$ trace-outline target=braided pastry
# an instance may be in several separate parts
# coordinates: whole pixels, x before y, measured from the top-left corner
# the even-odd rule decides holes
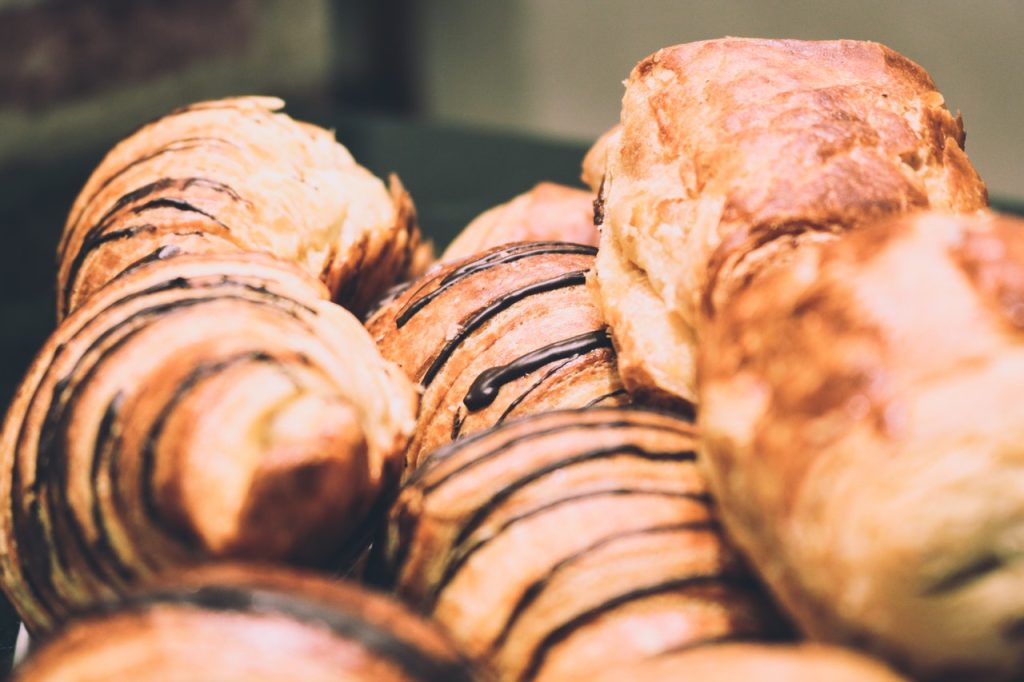
[[[12,403],[0,439],[0,487],[5,505],[0,510],[0,564],[3,586],[32,632],[46,631],[79,607],[114,595],[168,567],[218,557],[245,557],[330,567],[364,544],[368,521],[389,501],[403,468],[402,450],[414,425],[416,394],[399,370],[382,359],[364,329],[350,313],[326,300],[325,287],[298,269],[258,253],[182,257],[151,263],[115,280],[89,298],[61,324],[42,349]]]
[[[881,654],[919,678],[950,680],[1024,680],[1024,406],[1019,395],[1024,379],[1024,221],[987,214],[969,216],[923,213],[896,219],[847,236],[775,272],[725,305],[707,332],[707,352],[701,352],[701,421],[707,465],[727,528],[801,628],[815,638],[854,644]]]
[[[585,191],[549,182],[542,182],[529,191],[487,211],[476,218],[455,238],[442,255],[442,260],[448,261],[473,256],[493,247],[521,241],[563,241],[597,246],[599,237],[593,218],[594,195]]]
[[[951,116],[924,69],[879,44],[850,41],[803,42],[728,38],[665,48],[638,63],[629,78],[623,102],[621,133],[609,135],[604,188],[599,203],[604,219],[596,270],[600,304],[616,343],[620,370],[627,389],[695,399],[694,355],[702,321],[735,291],[747,287],[762,272],[783,263],[804,245],[834,239],[836,235],[889,214],[928,207],[969,212],[987,205],[986,189],[963,152],[964,134],[961,119]]]
[[[383,561],[401,597],[439,621],[469,656],[487,664],[501,680],[560,680],[675,649],[730,639],[774,638],[784,630],[733,552],[722,541],[702,476],[695,465],[696,433],[689,422],[660,413],[637,409],[596,407],[531,416],[461,440],[431,454],[404,487],[390,516]]]
[[[402,367],[412,379],[424,387],[417,428],[406,457],[414,467],[426,453],[453,439],[518,416],[565,407],[577,407],[590,404],[618,404],[627,400],[616,371],[614,353],[603,323],[585,288],[585,278],[594,261],[594,247],[558,242],[532,242],[498,247],[475,257],[436,268],[404,289],[372,316],[366,324],[384,356]]]
[[[374,682],[469,682],[474,677],[450,645],[434,628],[386,598],[340,582],[278,570],[222,566],[176,577],[73,622],[31,655],[14,673],[14,681],[31,682],[133,680],[137,681],[228,680],[267,681],[284,680]]]
[[[860,654],[839,648],[812,644],[788,645],[770,645],[743,643],[725,643],[718,645],[675,652],[647,659],[632,665],[615,667],[576,679],[571,682],[678,682],[682,680],[692,680],[702,682],[738,682],[749,680],[760,682],[908,682],[881,664]]]
[[[425,264],[412,202],[394,176],[389,190],[363,167],[327,131],[276,112],[284,103],[273,97],[247,97],[194,104],[175,111],[137,131],[112,149],[93,173],[72,207],[59,248],[58,313],[62,318],[104,284],[140,261],[188,253],[267,252],[293,263],[326,283],[334,300],[358,312],[393,283],[417,274]]]

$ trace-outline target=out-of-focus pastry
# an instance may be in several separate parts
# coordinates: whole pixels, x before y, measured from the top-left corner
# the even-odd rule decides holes
[[[591,299],[584,281],[593,265],[595,249],[585,245],[555,242],[530,242],[497,247],[477,256],[436,267],[383,305],[366,324],[385,358],[397,363],[423,390],[416,432],[406,457],[414,467],[426,453],[454,439],[515,417],[559,408],[620,404],[628,399],[616,373],[614,350],[599,313]]]
[[[415,423],[416,394],[402,372],[382,358],[356,317],[328,301],[325,287],[295,267],[260,254],[186,256],[145,265],[97,292],[64,321],[43,347],[14,398],[0,436],[0,570],[3,587],[33,634],[60,624],[72,611],[118,594],[170,567],[231,556],[334,568],[366,544],[375,515],[381,519],[403,470],[403,450]]]
[[[338,581],[281,570],[243,566],[220,566],[174,577],[74,621],[34,652],[12,677],[19,682],[67,682],[222,680],[337,682],[469,682],[474,676],[453,648],[435,628],[387,598]]]
[[[707,466],[727,530],[799,625],[812,638],[861,646],[891,660],[918,678],[949,680],[1020,680],[1024,675],[1024,407],[1019,395],[1024,381],[1024,221],[988,214],[968,216],[926,213],[897,218],[846,236],[820,250],[810,250],[730,300],[708,327],[700,357],[700,418]]]
[[[358,164],[330,132],[277,112],[284,102],[271,97],[248,97],[199,103],[179,109],[139,129],[111,150],[90,177],[72,207],[59,248],[58,317],[66,316],[100,287],[140,262],[188,253],[266,252],[295,264],[327,285],[335,301],[358,312],[392,284],[422,271],[427,256],[421,244],[412,201],[394,176],[389,188]]]
[[[854,41],[816,42],[728,38],[664,48],[638,63],[628,79],[623,103],[620,133],[611,135],[597,214],[603,218],[601,246],[596,269],[599,300],[619,352],[619,368],[627,389],[674,395],[692,401],[695,395],[694,354],[702,323],[732,294],[755,283],[762,272],[786,262],[805,245],[822,242],[886,215],[927,208],[971,212],[987,205],[986,189],[965,155],[963,123],[944,108],[942,97],[923,68],[880,44]]]
[[[442,255],[442,260],[453,260],[473,256],[494,247],[522,241],[563,241],[597,246],[599,235],[594,224],[593,207],[596,195],[573,187],[543,181],[527,192],[519,195],[508,202],[492,208],[477,217],[459,234]]]
[[[735,554],[723,541],[704,479],[696,466],[696,433],[691,423],[676,417],[639,408],[596,408],[535,415],[465,438],[431,454],[406,485],[392,511],[383,552],[398,594],[443,625],[466,654],[490,669],[499,680],[562,680],[681,648],[735,639],[773,639],[786,631]]]
[[[739,643],[726,643],[718,645],[686,649],[647,659],[633,664],[616,667],[572,679],[572,682],[676,682],[691,680],[702,682],[738,682],[748,680],[760,682],[908,682],[902,677],[878,662],[859,654],[841,648],[810,644],[791,645]]]
[[[622,125],[615,125],[598,138],[588,151],[583,160],[581,178],[595,193],[599,191],[606,172],[609,151],[618,147],[622,129]]]

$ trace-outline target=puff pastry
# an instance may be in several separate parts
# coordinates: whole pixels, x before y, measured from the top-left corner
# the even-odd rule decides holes
[[[647,409],[596,407],[534,415],[460,440],[431,454],[404,487],[390,516],[384,554],[397,594],[441,623],[461,648],[502,680],[561,680],[680,648],[734,639],[777,638],[787,631],[720,534],[705,483],[695,464],[696,432],[689,421]]]
[[[709,326],[701,359],[701,424],[706,463],[727,530],[800,626],[814,638],[863,646],[904,667],[917,678],[951,680],[1020,680],[1024,674],[1024,554],[1024,408],[1018,394],[1024,382],[1024,221],[985,213],[968,217],[924,212],[872,226],[802,256],[731,299]]]
[[[574,682],[619,682],[623,680],[634,682],[678,682],[682,680],[692,680],[702,682],[738,682],[746,680],[761,682],[907,682],[905,678],[873,660],[848,650],[813,644],[787,645],[770,645],[743,643],[725,643],[720,645],[689,649],[647,659],[635,664],[610,669],[578,678],[574,678]]]
[[[640,62],[628,77],[619,133],[610,135],[599,214],[603,216],[601,248],[597,261],[597,292],[619,354],[619,366],[626,388],[693,399],[695,395],[694,356],[702,319],[712,315],[722,301],[807,244],[822,242],[886,215],[922,208],[969,212],[987,205],[986,189],[965,155],[963,123],[944,108],[942,97],[923,68],[880,44],[852,41],[816,42],[729,38],[664,48]]]
[[[198,103],[177,110],[145,126],[114,147],[91,175],[72,207],[59,248],[58,317],[66,316],[101,286],[139,262],[186,253],[266,252],[295,264],[327,285],[334,300],[359,312],[393,283],[419,273],[426,264],[411,200],[395,176],[389,189],[359,164],[328,130],[295,121],[278,111],[284,102],[271,97],[247,97]]]
[[[384,303],[366,324],[384,357],[397,363],[423,390],[417,428],[406,456],[413,467],[431,450],[454,439],[515,417],[559,408],[624,403],[627,399],[616,370],[614,352],[603,322],[586,289],[585,280],[594,262],[595,249],[585,245],[555,242],[529,242],[497,247],[474,257],[435,268]]]
[[[275,569],[246,566],[222,566],[166,578],[145,592],[137,593],[75,621],[33,653],[15,672],[13,680],[32,682],[132,680],[138,681],[225,680],[337,682],[469,682],[475,678],[448,642],[436,629],[386,598],[338,581]]]
[[[228,556],[333,567],[366,544],[374,516],[383,514],[403,470],[403,450],[414,425],[417,395],[401,371],[381,358],[367,332],[350,313],[326,300],[326,288],[297,268],[260,254],[183,256],[151,263],[115,280],[85,301],[47,341],[17,392],[0,435],[0,567],[3,588],[33,634],[49,630],[76,609],[120,593],[166,569]]]
[[[453,241],[443,253],[442,260],[453,260],[473,256],[493,247],[521,241],[563,241],[597,246],[599,236],[593,218],[594,194],[568,186],[543,181],[530,190],[505,203],[490,209],[473,220]]]

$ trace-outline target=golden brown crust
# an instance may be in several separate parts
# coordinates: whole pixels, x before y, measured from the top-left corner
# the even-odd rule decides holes
[[[64,619],[71,610],[108,597],[167,568],[222,557],[242,557],[315,565],[334,564],[367,542],[365,522],[393,493],[404,465],[403,451],[414,424],[416,394],[400,370],[382,359],[365,330],[351,314],[326,300],[325,287],[297,268],[260,254],[182,256],[144,266],[104,287],[64,320],[42,349],[14,398],[0,437],[0,489],[5,490],[0,518],[0,560],[4,589],[32,632],[45,631]]]
[[[533,415],[456,442],[431,454],[405,487],[391,514],[384,552],[400,596],[441,623],[469,656],[488,666],[499,680],[563,680],[679,648],[732,639],[771,639],[785,631],[719,532],[705,483],[695,464],[696,431],[687,420],[638,408],[591,408]]]
[[[543,181],[527,192],[519,195],[508,202],[492,208],[475,218],[455,239],[443,253],[442,260],[448,261],[473,256],[494,247],[520,241],[560,241],[586,244],[596,247],[599,237],[593,218],[594,195],[580,189]]]
[[[595,192],[599,191],[606,172],[608,152],[617,147],[622,129],[622,125],[616,125],[601,135],[594,143],[585,155],[582,163],[581,180]]]
[[[180,576],[163,577],[159,584],[70,624],[29,657],[15,672],[14,680],[43,682],[109,680],[177,681],[195,679],[238,680],[335,680],[403,682],[468,682],[472,676],[450,644],[430,625],[384,597],[338,581],[276,569],[247,566],[221,566]]]
[[[1019,547],[1023,515],[1024,411],[1018,398],[1024,372],[1024,222],[991,214],[960,215],[923,213],[890,220],[801,255],[800,259],[769,275],[725,305],[708,328],[701,354],[701,421],[708,466],[727,529],[802,628],[812,637],[868,647],[924,678],[1010,680],[1024,674],[1020,637],[1024,605],[1019,587],[1024,565]]]
[[[276,113],[284,104],[276,98],[247,97],[199,103],[180,109],[145,126],[113,148],[92,174],[72,207],[59,249],[58,312],[61,318],[122,271],[142,259],[167,258],[186,253],[266,252],[293,263],[326,283],[336,301],[359,312],[393,282],[419,273],[412,268],[420,239],[411,200],[393,177],[390,195],[382,183],[354,160],[329,132]]]
[[[665,48],[640,62],[629,77],[623,102],[621,135],[608,153],[601,249],[609,256],[599,260],[597,271],[601,306],[609,320],[628,315],[637,295],[658,299],[665,313],[636,331],[611,325],[623,367],[638,367],[626,387],[644,386],[692,400],[695,392],[694,366],[679,345],[696,343],[702,322],[727,298],[768,269],[786,262],[806,244],[832,240],[834,236],[886,215],[922,208],[969,212],[987,205],[986,190],[963,152],[964,133],[960,120],[951,116],[927,74],[920,67],[880,44],[850,41],[803,42],[729,38]],[[645,336],[670,340],[653,353]]]
[[[630,666],[614,668],[574,680],[578,682],[615,682],[628,679],[632,682],[679,682],[685,680],[698,680],[702,682],[735,682],[746,680],[765,682],[905,682],[905,678],[898,675],[880,663],[859,654],[839,648],[812,644],[786,645],[771,645],[740,643],[730,643],[685,650],[652,658]]]
[[[366,324],[384,356],[399,365],[423,390],[417,429],[406,456],[413,467],[431,450],[456,438],[515,417],[553,409],[598,404],[620,404],[627,399],[616,372],[615,357],[602,320],[587,291],[584,280],[594,261],[594,248],[583,245],[557,242],[532,242],[496,247],[477,256],[434,268],[378,310]]]

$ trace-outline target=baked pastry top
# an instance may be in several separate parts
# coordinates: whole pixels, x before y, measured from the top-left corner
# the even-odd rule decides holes
[[[99,164],[73,203],[59,248],[58,315],[64,317],[101,286],[137,263],[189,253],[267,252],[292,263],[326,283],[334,300],[359,312],[391,284],[423,271],[428,255],[421,243],[411,199],[394,176],[389,188],[354,160],[330,132],[279,113],[284,103],[273,97],[245,97],[190,104],[146,125],[115,146]]]
[[[727,530],[804,632],[815,638],[851,644],[874,651],[924,679],[1019,680],[1024,672],[1024,594],[1019,587],[1024,576],[1024,407],[1018,395],[1024,380],[1024,221],[987,213],[971,215],[920,213],[891,219],[802,254],[727,302],[708,326],[700,356],[700,417],[706,466]]]
[[[750,283],[763,271],[784,262],[804,244],[822,242],[886,215],[924,208],[969,212],[987,205],[986,189],[965,155],[963,123],[944,108],[942,97],[923,68],[880,44],[854,41],[804,41],[727,38],[664,48],[638,63],[627,81],[619,133],[610,133],[599,214],[604,218],[597,267],[597,294],[619,351],[620,370],[627,388],[667,393],[691,400],[695,397],[694,352],[703,319],[711,316],[723,300]]]
[[[472,256],[496,246],[523,241],[563,241],[597,246],[599,236],[593,220],[593,203],[596,195],[576,188],[549,182],[542,182],[526,192],[501,205],[491,208],[473,220],[453,241],[444,252],[441,259],[447,261]]]
[[[414,468],[430,451],[450,441],[516,417],[562,408],[619,404],[629,401],[616,371],[614,350],[598,311],[587,290],[586,279],[593,266],[595,249],[587,245],[558,242],[525,242],[496,247],[467,259],[440,264],[387,299],[366,323],[383,356],[400,366],[423,389],[416,430],[406,456]]]
[[[182,256],[146,264],[100,290],[66,318],[44,345],[13,400],[0,435],[0,571],[2,587],[33,635],[49,631],[78,609],[120,593],[169,568],[235,557],[339,569],[368,543],[374,520],[393,498],[404,464],[404,449],[414,427],[417,395],[400,369],[385,361],[356,317],[326,299],[326,287],[299,269],[262,254]]]
[[[438,629],[384,596],[336,579],[277,568],[229,564],[164,575],[155,585],[94,609],[69,625],[31,653],[12,678],[24,682],[133,680],[143,682],[198,680],[300,680],[312,682],[469,682],[476,677]]]
[[[391,514],[384,549],[397,594],[441,623],[468,655],[486,665],[498,680],[559,681],[626,663],[642,666],[644,660],[671,651],[730,640],[771,640],[789,635],[788,629],[720,532],[712,499],[696,462],[697,433],[691,423],[678,417],[635,407],[595,408],[535,414],[462,439],[430,454],[406,484]]]

